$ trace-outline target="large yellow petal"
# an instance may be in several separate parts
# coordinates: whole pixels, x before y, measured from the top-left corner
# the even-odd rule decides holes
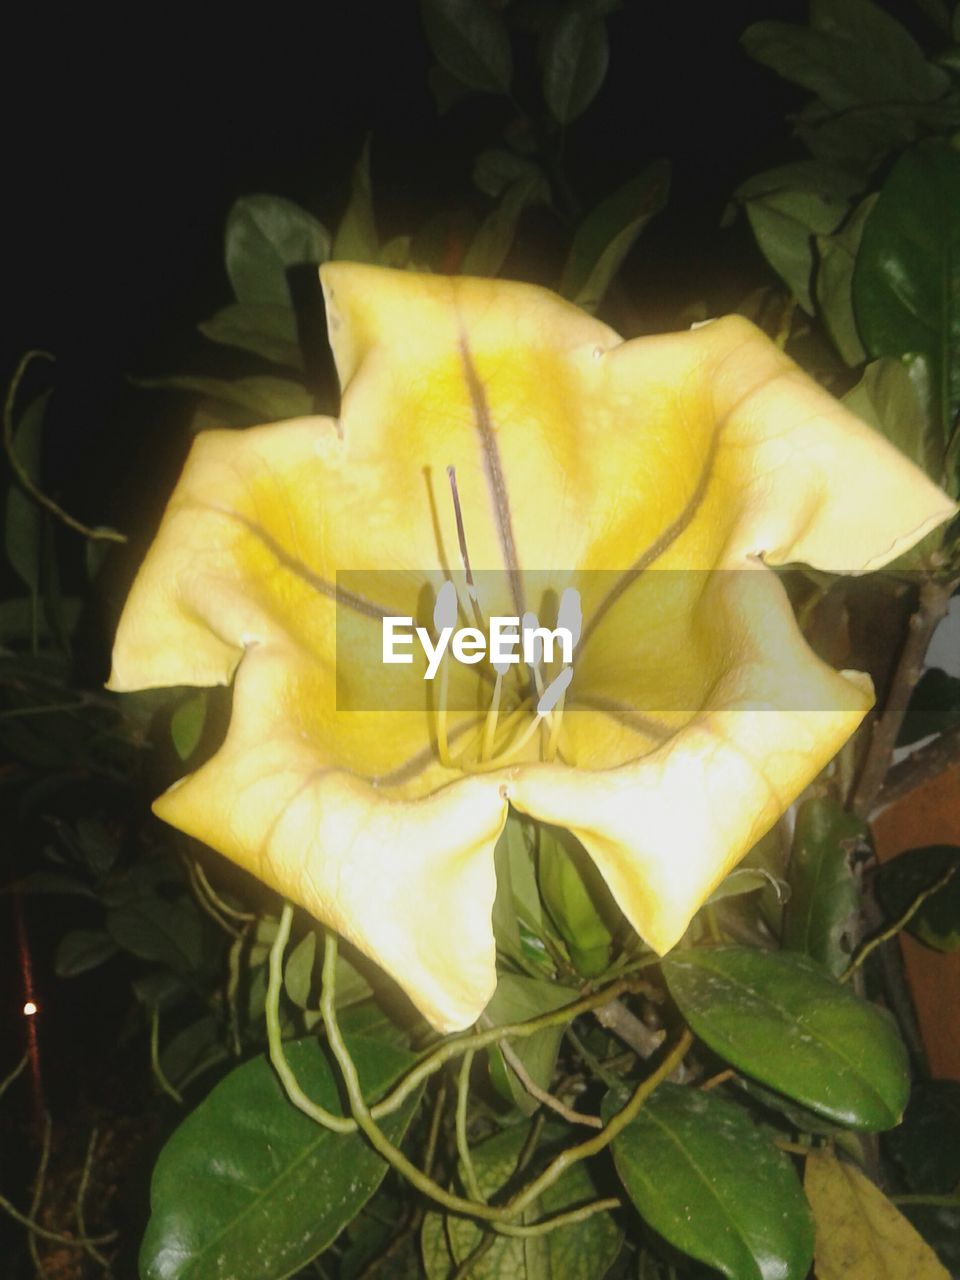
[[[339,768],[323,766],[302,704],[314,686],[306,657],[267,643],[246,652],[236,675],[233,713],[226,742],[209,762],[154,803],[159,817],[219,850],[348,939],[396,979],[420,1011],[441,1031],[455,1031],[473,1023],[495,988],[494,947],[490,921],[496,887],[492,853],[506,818],[507,806],[494,776],[463,778],[416,801],[391,798],[365,779]]]
[[[525,285],[418,275],[339,263],[322,268],[333,349],[344,390],[340,416],[199,436],[120,621],[110,686],[115,688],[236,682],[228,739],[212,760],[157,801],[159,815],[222,851],[348,937],[392,974],[439,1029],[462,1027],[479,1014],[496,981],[490,915],[494,892],[492,850],[510,802],[532,815],[568,826],[585,843],[638,932],[661,951],[672,945],[705,895],[836,751],[871,704],[864,679],[833,673],[807,651],[779,585],[761,559],[857,571],[886,563],[956,509],[918,470],[835,402],[746,321],[731,317],[686,333],[621,342],[610,329],[544,290]],[[421,667],[384,668],[375,661],[385,612],[422,618],[443,575],[461,569],[460,539],[448,468],[453,469],[473,569],[509,571],[485,583],[484,611],[519,611],[533,571],[545,571],[553,589],[580,588],[586,627],[562,728],[558,763],[521,763],[471,777],[437,758],[437,720]],[[490,670],[454,669],[450,739],[470,743],[492,685]],[[518,761],[536,761],[542,738],[531,736]]]
[[[715,615],[717,633],[727,640],[724,670],[699,711],[661,747],[619,767],[597,770],[541,764],[517,767],[505,786],[511,805],[533,817],[569,829],[589,851],[628,920],[648,944],[662,954],[677,942],[697,909],[726,874],[773,824],[853,732],[873,703],[870,679],[857,673],[836,673],[811,654],[797,629],[784,591],[774,576],[758,566],[756,571],[714,575],[708,583],[706,605]]]

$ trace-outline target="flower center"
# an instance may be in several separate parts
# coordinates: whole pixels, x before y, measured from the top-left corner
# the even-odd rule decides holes
[[[441,660],[434,711],[434,727],[439,758],[445,766],[469,773],[492,772],[516,760],[535,736],[539,734],[539,759],[550,762],[557,758],[567,690],[573,677],[573,666],[560,656],[554,664],[560,668],[551,674],[544,660],[544,648],[536,613],[527,610],[521,621],[521,632],[533,635],[532,654],[525,650],[518,667],[520,679],[505,698],[504,682],[512,664],[505,662],[491,662],[489,671],[484,673],[483,684],[488,684],[492,673],[492,691],[488,707],[460,750],[452,753],[448,724],[450,653],[445,650]],[[446,467],[469,606],[478,630],[486,629],[468,553],[464,521],[454,466]],[[459,613],[467,612],[452,580],[443,583],[438,593],[433,616],[434,633],[439,636],[445,627],[455,627]],[[563,591],[557,615],[557,626],[569,629],[575,646],[583,629],[579,593],[571,587]],[[514,705],[504,707],[508,697]]]

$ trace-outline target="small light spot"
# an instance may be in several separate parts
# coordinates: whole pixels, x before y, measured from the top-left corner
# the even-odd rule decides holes
[[[30,1017],[35,1015],[38,1011],[37,1005],[31,1000],[24,1002],[23,1011],[24,1016]]]

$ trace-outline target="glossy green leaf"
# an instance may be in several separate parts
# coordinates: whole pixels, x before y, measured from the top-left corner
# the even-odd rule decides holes
[[[926,945],[943,952],[960,951],[960,846],[933,845],[907,851],[882,865],[876,873],[875,891],[888,917],[893,921],[903,915],[920,893],[936,884],[951,868],[955,869],[949,882],[922,903],[907,925],[907,931]]]
[[[465,85],[477,90],[501,94],[508,90],[512,75],[512,54],[507,30],[498,12],[485,0],[421,0],[421,12],[428,41],[440,65]]]
[[[613,1142],[614,1161],[623,1185],[643,1218],[670,1244],[734,1280],[805,1280],[813,1256],[813,1225],[802,1189],[790,1160],[755,1126],[743,1108],[709,1093],[663,1083],[646,1102],[636,1119]],[[603,1110],[607,1117],[618,1109],[618,1100],[609,1095]]]
[[[190,696],[176,708],[171,718],[170,731],[174,747],[180,759],[185,761],[193,754],[200,742],[206,720],[207,706],[207,691],[200,691]]]
[[[741,1071],[847,1128],[868,1131],[886,1129],[898,1123],[907,1101],[909,1079],[906,1052],[893,1020],[886,1012],[859,998],[832,979],[818,963],[796,953],[766,953],[752,948],[720,947],[674,952],[661,965],[671,994],[693,1031],[716,1053]]]
[[[289,1103],[267,1059],[263,1055],[233,1070],[178,1128],[161,1153],[154,1170],[151,1194],[151,1215],[140,1256],[141,1280],[276,1280],[291,1275],[325,1249],[362,1208],[386,1174],[387,1165],[359,1134],[337,1135],[313,1123]],[[327,1109],[343,1115],[337,1078],[317,1040],[310,1038],[286,1044],[287,1057],[305,1093]],[[412,1056],[379,1042],[355,1038],[348,1043],[368,1099],[381,1095],[413,1062]],[[414,1099],[382,1125],[392,1141],[399,1142],[416,1105]]]
[[[873,356],[920,353],[927,359],[931,374],[931,414],[940,427],[943,445],[949,439],[956,413],[960,410],[960,155],[945,142],[928,141],[906,152],[895,164],[864,227],[854,275],[854,306],[860,335]]]
[[[666,206],[670,188],[671,168],[669,161],[662,160],[651,163],[641,175],[626,184],[600,203],[581,223],[575,233],[562,274],[560,292],[585,310],[596,311],[610,284],[638,236],[653,217]]]
[[[876,194],[872,194],[858,204],[840,229],[831,235],[817,235],[815,239],[818,261],[815,280],[815,293],[819,312],[829,333],[845,363],[852,367],[863,362],[866,355],[857,327],[853,306],[852,290],[853,273],[864,224],[876,201]]]
[[[544,100],[555,119],[563,125],[583,114],[603,84],[609,62],[609,43],[601,6],[594,0],[570,0],[561,6],[542,33],[539,50]]]
[[[546,203],[549,199],[549,190],[541,173],[534,168],[532,172],[507,187],[497,206],[483,221],[472,239],[463,260],[461,269],[464,274],[479,276],[494,276],[500,271],[514,242],[518,222],[523,211],[533,204]]]
[[[35,617],[39,612],[36,599],[40,578],[40,544],[42,512],[39,506],[14,482],[8,489],[6,504],[4,546],[7,561],[32,594],[31,610]],[[36,480],[39,472],[44,417],[51,393],[45,392],[33,400],[22,414],[13,433],[12,448],[18,463],[32,479]]]
[[[289,200],[273,195],[256,195],[239,198],[231,208],[226,225],[225,248],[226,270],[238,302],[255,306],[289,308],[291,304],[286,271],[295,266],[321,264],[330,256],[330,237],[323,225],[307,211]]]
[[[934,478],[940,478],[943,451],[942,444],[934,436],[927,409],[928,391],[928,373],[923,356],[909,355],[899,358],[888,356],[872,362],[865,368],[861,381],[843,397],[843,403],[866,422],[884,435],[904,454]]]
[[[294,310],[288,306],[236,303],[223,308],[208,320],[199,324],[198,329],[206,337],[216,343],[250,352],[276,364],[302,372],[303,364]]]
[[[145,387],[178,389],[187,391],[249,411],[257,423],[280,420],[309,415],[313,409],[312,398],[304,386],[291,380],[264,375],[230,380],[192,375],[172,375],[167,377],[133,379],[137,385]]]
[[[596,1214],[585,1221],[552,1231],[546,1235],[521,1239],[501,1236],[470,1270],[471,1280],[586,1280],[602,1280],[620,1252],[621,1232],[609,1214]],[[468,1219],[430,1212],[425,1217],[421,1238],[422,1255],[428,1280],[447,1280],[482,1241],[481,1229]],[[471,1155],[480,1189],[489,1199],[512,1177],[529,1132],[527,1125],[514,1126],[474,1147]],[[517,1220],[528,1223],[595,1199],[598,1194],[585,1164],[575,1164]]]
[[[915,1083],[902,1124],[888,1134],[885,1141],[904,1173],[910,1190],[917,1194],[940,1195],[949,1193],[960,1186],[960,1082],[953,1080],[921,1080]]]
[[[785,910],[782,943],[785,949],[804,953],[821,963],[833,976],[839,976],[849,963],[853,930],[859,906],[859,891],[852,867],[852,856],[858,847],[866,847],[869,833],[865,823],[851,815],[835,799],[823,797],[806,800],[798,811],[789,870],[790,898]]]
[[[57,948],[54,960],[54,970],[59,977],[72,977],[97,967],[118,953],[119,948],[116,942],[103,930],[76,929],[64,935]]]
[[[373,210],[370,165],[370,141],[368,137],[354,169],[349,201],[334,238],[332,253],[334,259],[365,263],[377,263],[380,258],[380,247]]]
[[[575,1001],[578,993],[555,982],[500,972],[496,990],[484,1013],[484,1021],[493,1027],[525,1021],[560,1008]],[[564,1027],[560,1025],[510,1042],[510,1046],[536,1084],[545,1089],[550,1086]],[[531,1114],[541,1105],[524,1088],[497,1048],[490,1051],[491,1065],[500,1068],[494,1074],[494,1082],[501,1082],[505,1073],[511,1099],[526,1114]]]

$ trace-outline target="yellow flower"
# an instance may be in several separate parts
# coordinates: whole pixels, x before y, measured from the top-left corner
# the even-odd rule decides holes
[[[322,268],[331,340],[343,393],[341,415],[199,436],[121,617],[110,688],[235,684],[227,739],[211,759],[155,802],[160,817],[226,854],[354,943],[392,975],[438,1030],[462,1029],[477,1017],[495,988],[493,850],[510,808],[569,829],[585,846],[635,930],[660,953],[672,947],[705,897],[851,735],[873,701],[868,678],[827,668],[805,646],[777,577],[763,565],[795,562],[851,573],[883,566],[954,512],[953,504],[901,455],[825,393],[746,320],[729,317],[684,333],[622,341],[611,329],[541,288],[499,281],[425,276],[337,262]],[[466,667],[445,657],[436,682],[422,680],[424,662],[388,667],[379,662],[383,614],[407,615],[427,624],[442,580],[457,580],[459,624],[473,624],[462,564],[466,549],[477,586],[479,619],[531,609],[552,627],[538,583],[580,591],[584,620],[569,689],[550,711],[539,697],[563,667],[519,666],[500,678],[487,663]]]

